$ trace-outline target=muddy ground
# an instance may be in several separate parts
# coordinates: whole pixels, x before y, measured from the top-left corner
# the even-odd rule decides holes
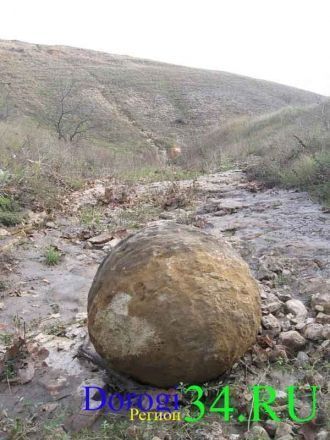
[[[241,171],[235,170],[199,177],[196,181],[162,182],[131,186],[120,185],[112,181],[93,182],[88,189],[70,195],[63,203],[63,210],[55,214],[31,213],[26,226],[0,230],[0,352],[2,379],[0,386],[0,438],[43,438],[192,439],[324,439],[328,438],[329,402],[328,398],[330,338],[329,257],[329,213],[303,193],[276,189],[265,189],[255,182],[248,182]],[[120,240],[143,225],[160,219],[192,224],[214,235],[224,235],[244,258],[262,287],[263,325],[256,344],[234,368],[217,381],[204,385],[211,397],[221,385],[232,385],[234,406],[246,417],[243,423],[236,418],[225,424],[219,415],[207,416],[201,424],[129,422],[127,414],[105,415],[96,411],[91,417],[80,412],[82,401],[82,387],[85,383],[103,386],[109,379],[95,364],[75,356],[81,344],[89,348],[86,331],[86,305],[88,291],[99,264]],[[296,423],[289,419],[286,408],[286,389],[287,385],[299,385],[301,389],[313,385],[319,386],[317,416],[307,423]],[[258,425],[250,420],[251,395],[247,386],[256,383],[271,385],[280,392],[276,407],[283,421],[276,424],[265,417]],[[297,403],[298,412],[306,417],[311,409],[303,392]],[[50,265],[49,246],[56,253],[54,265]],[[185,402],[185,411],[191,411],[190,402]]]

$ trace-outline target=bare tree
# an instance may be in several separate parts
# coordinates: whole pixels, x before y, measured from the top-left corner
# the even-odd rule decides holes
[[[54,117],[54,122],[55,128],[58,134],[58,139],[65,139],[64,128],[63,126],[65,121],[66,117],[72,114],[72,107],[67,108],[68,104],[68,101],[71,96],[72,91],[73,87],[73,81],[59,90],[59,94],[58,101],[59,101],[56,105],[56,111]]]
[[[92,112],[79,94],[78,84],[75,81],[71,80],[63,84],[63,83],[56,86],[55,91],[50,104],[51,109],[47,113],[46,119],[53,125],[57,133],[59,139],[61,139],[72,142],[82,136],[94,128],[94,125],[92,121]]]

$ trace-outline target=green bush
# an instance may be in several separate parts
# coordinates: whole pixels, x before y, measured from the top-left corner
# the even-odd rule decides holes
[[[1,224],[8,227],[10,226],[14,226],[22,222],[22,217],[19,213],[2,211],[0,209],[0,224]]]
[[[80,209],[79,213],[79,217],[80,221],[81,224],[86,226],[99,225],[101,220],[102,214],[102,213],[99,207],[93,206],[84,206]]]
[[[0,224],[4,225],[5,226],[13,226],[22,222],[22,216],[20,212],[19,211],[19,207],[17,203],[13,200],[7,196],[4,195],[0,195]]]
[[[328,180],[328,182],[321,184],[315,185],[311,188],[310,189],[312,196],[318,200],[322,201],[323,203],[326,207],[330,207],[330,183]]]
[[[286,187],[296,186],[300,188],[305,188],[313,184],[317,179],[317,174],[318,168],[317,163],[313,157],[305,154],[300,157],[294,161],[292,165],[287,167],[280,175],[280,180]]]
[[[53,266],[59,264],[60,259],[61,255],[59,251],[53,246],[49,246],[46,250],[44,256],[46,265],[51,266]]]
[[[286,108],[273,113],[251,118],[240,118],[228,124],[196,141],[196,146],[203,144],[203,154],[201,155],[196,147],[194,151],[201,160],[206,156],[214,162],[213,158],[227,154],[233,162],[237,162],[245,168],[250,178],[263,181],[268,186],[281,185],[285,187],[296,187],[302,190],[307,190],[325,204],[329,198],[330,164],[330,133],[329,129],[330,111],[330,100],[317,105],[307,106],[303,108]]]
[[[286,188],[291,188],[296,187],[300,189],[309,191],[312,196],[326,205],[330,206],[330,151],[308,152],[298,153],[295,158],[290,160],[283,154],[268,154],[267,157],[260,158],[256,163],[252,164],[247,167],[247,173],[249,178],[263,181],[268,186],[280,185]]]
[[[247,166],[246,171],[249,178],[254,180],[254,179],[263,181],[266,185],[271,187],[280,183],[281,170],[280,165],[277,161],[271,159],[271,158],[267,157],[257,162]]]
[[[5,211],[14,211],[18,209],[18,207],[17,203],[10,198],[4,195],[0,195],[0,210]]]
[[[323,181],[325,182],[329,182],[330,180],[330,145],[328,149],[320,152],[315,155],[315,160],[317,164],[317,170],[318,174]]]

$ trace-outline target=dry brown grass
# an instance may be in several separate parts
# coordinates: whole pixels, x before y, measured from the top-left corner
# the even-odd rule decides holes
[[[322,100],[321,96],[277,84],[220,72],[202,70],[66,47],[50,47],[17,42],[0,41],[1,70],[0,75],[0,139],[0,189],[30,208],[49,209],[60,205],[62,195],[85,184],[86,180],[112,175],[133,181],[140,180],[162,180],[169,173],[171,179],[187,176],[193,170],[205,172],[215,169],[227,169],[235,159],[255,155],[272,157],[270,151],[281,151],[273,160],[279,163],[288,141],[288,131],[282,128],[295,125],[305,110],[288,110],[268,116],[261,115],[289,106],[314,105]],[[74,85],[64,103],[65,116],[60,125],[56,122],[61,112],[61,97],[69,84]],[[306,161],[295,165],[298,175],[300,167],[308,165]],[[167,157],[171,157],[171,167],[164,166]],[[181,149],[181,153],[172,150],[174,145]],[[73,135],[77,126],[81,133]],[[253,121],[246,119],[247,115],[253,116]],[[221,125],[221,130],[213,130]]]
[[[31,116],[39,122],[54,130],[52,117],[58,109],[58,100],[61,88],[74,81],[75,87],[71,102],[76,114],[87,115],[95,128],[89,131],[87,137],[100,145],[106,146],[113,150],[130,151],[140,151],[153,147],[165,150],[182,142],[189,146],[196,137],[207,133],[215,127],[223,125],[239,117],[250,115],[259,115],[291,105],[296,106],[313,104],[321,101],[318,95],[277,84],[222,72],[188,68],[140,59],[66,47],[50,47],[18,42],[0,41],[0,56],[1,62],[0,83],[9,84],[3,95],[8,94],[12,115]]]
[[[246,168],[249,176],[253,179],[261,180],[270,186],[279,185],[286,187],[297,187],[304,190],[308,190],[319,199],[328,205],[330,200],[330,100],[318,105],[301,108],[288,108],[268,115],[264,115],[256,118],[241,118],[221,129],[215,131],[199,140],[193,147],[190,154],[198,166],[220,167],[224,159],[238,163]],[[198,163],[198,157],[203,157],[202,162]],[[195,166],[194,161],[189,161]]]
[[[147,151],[143,153],[134,153],[121,154],[110,149],[83,140],[74,144],[60,140],[46,129],[39,127],[30,119],[24,119],[0,122],[0,136],[2,140],[0,144],[0,167],[2,171],[0,178],[0,194],[6,194],[18,200],[21,205],[34,209],[50,209],[61,206],[61,197],[72,190],[76,190],[82,187],[88,179],[119,175],[125,170],[135,171],[143,167],[148,163],[152,166],[160,165],[157,156]]]

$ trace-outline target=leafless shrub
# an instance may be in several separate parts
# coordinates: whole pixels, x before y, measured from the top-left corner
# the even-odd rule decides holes
[[[5,186],[11,193],[15,193],[23,205],[27,205],[31,208],[46,209],[61,205],[61,196],[69,191],[79,189],[87,180],[118,175],[124,170],[134,171],[149,165],[156,166],[158,163],[156,154],[150,151],[123,153],[111,149],[85,139],[78,139],[74,144],[59,138],[55,133],[50,133],[48,129],[37,126],[30,118],[12,121],[0,121],[0,135],[1,139],[0,150],[1,187]]]
[[[78,82],[73,79],[65,81],[58,80],[54,82],[54,87],[48,100],[48,104],[43,117],[45,121],[55,128],[59,140],[63,140],[69,142],[73,142],[78,139],[86,138],[88,133],[97,128],[98,124],[94,118],[93,111],[93,106],[89,105]]]
[[[179,208],[184,208],[191,205],[196,195],[197,188],[195,182],[188,186],[184,186],[177,182],[173,181],[162,192],[159,196],[159,204],[163,210],[167,210]]]

